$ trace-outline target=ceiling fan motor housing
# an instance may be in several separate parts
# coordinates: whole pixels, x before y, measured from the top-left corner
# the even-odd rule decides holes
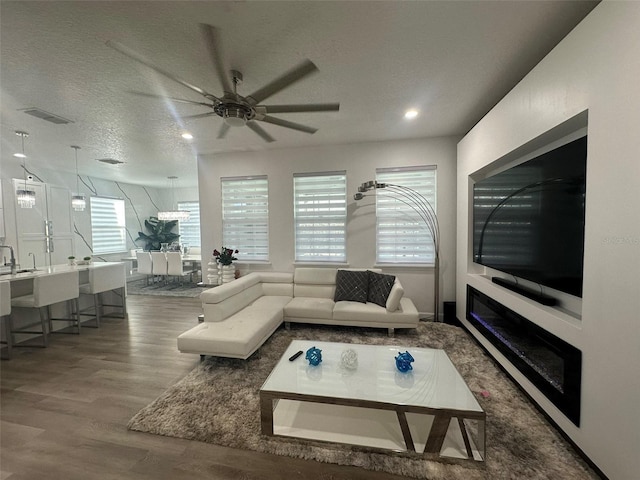
[[[223,102],[213,108],[216,114],[223,118],[226,124],[233,127],[240,127],[245,125],[247,121],[252,119],[255,114],[251,108],[245,105],[234,103]]]

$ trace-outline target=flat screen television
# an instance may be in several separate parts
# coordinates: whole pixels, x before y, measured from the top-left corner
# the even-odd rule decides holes
[[[476,263],[582,298],[586,181],[587,136],[584,136],[518,165],[476,182],[473,194],[473,258]]]

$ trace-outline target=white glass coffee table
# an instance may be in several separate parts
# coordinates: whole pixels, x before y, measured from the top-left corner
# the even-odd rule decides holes
[[[261,415],[261,428],[263,434],[351,444],[375,450],[388,450],[438,459],[443,458],[485,461],[485,414],[466,384],[443,350],[394,346],[382,346],[293,340],[260,389]],[[395,366],[395,355],[408,350],[415,360],[411,371],[402,374]],[[347,349],[356,350],[358,357],[358,368],[349,371],[341,365],[341,354]],[[314,346],[322,350],[322,363],[312,367],[305,358],[306,351]],[[293,362],[288,358],[301,349],[304,353]]]

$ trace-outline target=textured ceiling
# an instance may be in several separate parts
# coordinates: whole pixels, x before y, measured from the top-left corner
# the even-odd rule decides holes
[[[534,66],[598,3],[588,1],[543,1],[341,2],[318,1],[195,2],[7,1],[0,2],[0,65],[2,161],[15,161],[11,155],[20,148],[14,130],[28,130],[27,150],[32,163],[72,172],[74,167],[72,144],[80,146],[80,174],[166,188],[168,175],[179,176],[179,186],[196,185],[197,154],[464,134]],[[206,22],[219,28],[227,64],[245,75],[238,93],[249,94],[309,57],[320,71],[273,96],[265,104],[340,102],[340,112],[273,115],[320,129],[313,135],[261,123],[277,141],[268,144],[247,128],[232,128],[224,140],[215,139],[222,120],[218,116],[182,121],[181,116],[207,112],[206,108],[131,95],[132,90],[201,101],[203,97],[143,66],[105,44],[112,39],[140,53],[156,65],[218,96],[223,95],[197,24]],[[27,115],[21,110],[34,106],[74,121],[67,125],[56,125]],[[408,107],[418,108],[422,114],[410,123],[401,117]],[[112,158],[127,162],[117,168],[94,161],[99,158]],[[187,129],[195,139],[187,142],[179,135]]]

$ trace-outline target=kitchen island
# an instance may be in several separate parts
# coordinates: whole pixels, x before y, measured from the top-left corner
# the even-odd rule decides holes
[[[8,273],[0,274],[0,281],[9,281],[11,291],[11,298],[20,297],[34,293],[34,280],[40,277],[54,275],[77,270],[79,285],[89,284],[92,277],[94,282],[100,282],[100,271],[106,267],[111,267],[119,265],[122,267],[122,293],[115,290],[103,294],[106,298],[104,303],[112,305],[120,305],[126,303],[126,264],[122,262],[94,262],[86,264],[78,265],[70,265],[66,264],[38,267],[34,269],[20,269],[14,274]],[[17,308],[13,307],[11,314],[14,329],[21,329],[26,326],[39,323],[38,309],[32,308]],[[63,303],[51,305],[52,314],[59,318],[70,318],[72,315],[67,304]],[[93,305],[94,295],[80,295],[80,302],[79,307],[82,312]],[[15,343],[19,344],[33,337],[33,335],[16,334]],[[60,322],[55,325],[55,331],[61,330],[69,326],[71,322]],[[3,331],[3,338],[7,333]]]

